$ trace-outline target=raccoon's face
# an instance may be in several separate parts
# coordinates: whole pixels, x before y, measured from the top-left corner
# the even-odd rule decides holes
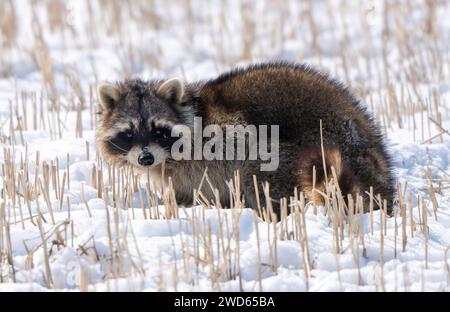
[[[170,158],[171,145],[180,138],[171,136],[172,127],[183,122],[182,117],[176,108],[183,103],[184,89],[183,83],[177,79],[172,79],[164,82],[145,82],[138,80],[127,81],[119,84],[103,84],[98,87],[98,94],[101,108],[100,115],[100,124],[96,134],[97,144],[105,159],[121,164],[130,164],[140,169],[154,168]]]

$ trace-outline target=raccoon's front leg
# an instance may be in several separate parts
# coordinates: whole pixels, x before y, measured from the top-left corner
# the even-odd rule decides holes
[[[221,206],[228,209],[230,205],[229,190],[226,182],[233,177],[233,171],[236,167],[233,162],[223,160],[211,161],[204,161],[186,160],[177,162],[173,167],[166,168],[166,177],[171,177],[173,182],[172,184],[174,188],[176,201],[180,205],[187,207],[199,204],[195,200],[194,195],[194,191],[201,195],[200,199],[206,199],[211,204],[216,204],[216,189],[218,193]]]

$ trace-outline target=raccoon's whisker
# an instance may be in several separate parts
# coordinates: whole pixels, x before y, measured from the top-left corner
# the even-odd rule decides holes
[[[115,147],[124,152],[125,152],[125,156],[128,152],[128,151],[122,148],[110,140],[106,140]]]

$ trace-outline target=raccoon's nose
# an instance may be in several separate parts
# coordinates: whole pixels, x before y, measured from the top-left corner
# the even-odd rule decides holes
[[[153,155],[149,152],[147,151],[143,151],[138,157],[138,163],[143,166],[148,166],[153,164],[154,163],[154,159]]]

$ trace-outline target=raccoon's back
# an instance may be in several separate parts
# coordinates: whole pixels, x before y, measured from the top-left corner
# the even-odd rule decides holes
[[[341,144],[348,144],[350,140],[355,140],[349,134],[357,137],[361,142],[370,141],[374,143],[379,140],[379,134],[370,117],[352,94],[339,83],[305,65],[278,62],[253,65],[226,73],[206,83],[202,89],[201,96],[206,102],[204,113],[211,122],[222,123],[227,122],[227,115],[230,122],[241,121],[249,124],[262,125],[280,125],[280,138],[284,139],[304,141],[316,140],[320,131],[320,120],[322,120],[326,140]]]
[[[338,152],[349,173],[344,176],[348,183],[342,183],[350,190],[359,186],[363,192],[373,187],[374,194],[380,194],[388,203],[389,212],[395,190],[391,161],[378,126],[352,93],[340,83],[306,66],[286,63],[267,63],[234,70],[204,84],[199,95],[203,103],[202,112],[208,123],[227,124],[279,125],[281,145],[315,150],[321,144],[320,121],[322,121],[323,141],[325,147]],[[296,154],[295,151],[283,151],[291,156],[284,157],[280,166],[284,168],[279,181],[288,181],[290,176],[284,172],[292,172],[289,167],[292,162],[292,157],[299,157],[298,161],[304,165],[305,155]]]

